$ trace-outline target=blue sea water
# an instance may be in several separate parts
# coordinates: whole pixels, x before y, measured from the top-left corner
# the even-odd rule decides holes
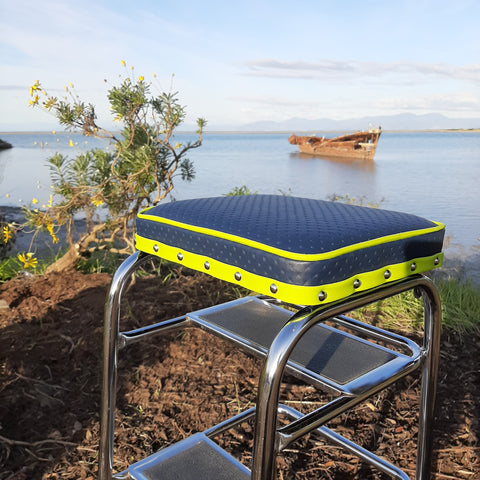
[[[480,254],[480,132],[433,132],[395,133],[384,132],[380,139],[374,162],[330,160],[299,154],[296,147],[288,143],[288,134],[274,133],[206,133],[201,147],[188,153],[195,166],[196,179],[189,183],[177,179],[174,198],[183,199],[226,194],[234,188],[245,185],[252,191],[260,193],[285,193],[312,198],[325,199],[334,194],[353,197],[359,202],[378,204],[383,208],[408,212],[445,223],[447,227],[448,242],[447,249],[465,254]],[[85,138],[78,134],[28,133],[1,133],[0,138],[14,145],[13,149],[0,151],[0,205],[19,206],[37,198],[40,205],[47,202],[50,194],[50,175],[45,161],[56,152],[72,156],[93,147],[109,148],[103,140]],[[176,139],[179,143],[195,138],[188,134],[179,134]]]

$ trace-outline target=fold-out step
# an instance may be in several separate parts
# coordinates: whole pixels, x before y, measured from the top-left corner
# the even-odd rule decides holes
[[[137,480],[158,480],[171,479],[194,480],[250,480],[250,472],[246,467],[220,447],[203,433],[198,433],[180,442],[162,450],[129,467],[128,471],[118,475],[117,478]]]
[[[405,365],[413,360],[410,356],[369,341],[337,328],[322,323],[313,327],[309,333],[303,337],[293,351],[288,364],[290,372],[309,379],[326,379],[328,383],[342,390],[344,386],[377,369],[388,363]],[[290,318],[293,312],[255,297],[247,297],[188,314],[187,318],[205,329],[222,337],[238,343],[243,349],[259,356],[265,356],[276,335]]]

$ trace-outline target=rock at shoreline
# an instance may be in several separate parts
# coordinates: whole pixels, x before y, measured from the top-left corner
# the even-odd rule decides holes
[[[6,149],[13,148],[13,147],[10,143],[6,142],[1,139],[0,140],[0,150],[2,149]]]

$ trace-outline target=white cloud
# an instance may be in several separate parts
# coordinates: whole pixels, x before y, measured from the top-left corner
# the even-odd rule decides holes
[[[453,93],[449,94],[435,95],[412,97],[382,99],[374,102],[373,105],[376,108],[388,111],[394,110],[417,111],[439,111],[448,112],[471,113],[477,116],[480,109],[480,96],[474,94],[462,93]]]
[[[480,81],[480,64],[455,65],[444,63],[398,62],[368,62],[352,60],[340,60],[322,59],[315,62],[309,62],[298,60],[286,61],[270,59],[248,61],[241,64],[248,69],[244,74],[250,76],[265,77],[326,80],[325,81],[343,79],[350,81],[354,77],[371,77],[375,78],[389,76],[389,79],[403,82],[408,79],[429,76],[439,78],[478,82]]]
[[[245,104],[253,104],[265,107],[272,107],[276,106],[289,107],[298,107],[299,103],[300,104],[316,105],[315,106],[319,105],[319,102],[308,101],[301,99],[296,99],[283,97],[265,96],[232,96],[227,99],[240,103]]]
[[[442,113],[447,116],[477,118],[480,110],[480,96],[473,92],[415,95],[409,95],[389,97],[385,96],[377,99],[365,98],[358,96],[354,98],[347,93],[344,97],[340,96],[333,101],[328,96],[312,98],[307,96],[294,98],[290,97],[266,95],[242,96],[228,98],[241,106],[240,110],[245,116],[249,115],[256,119],[271,119],[284,120],[294,117],[299,117],[312,119],[324,117],[341,119],[364,114],[388,115],[393,113],[412,112],[419,114],[434,112]]]
[[[21,85],[0,85],[0,90],[9,91],[21,91],[25,92],[28,91],[29,86],[25,85],[19,86]]]
[[[22,65],[28,64],[41,73],[42,69],[53,71],[57,78],[69,72],[64,82],[80,78],[91,78],[93,72],[99,72],[103,75],[119,71],[121,60],[143,63],[146,58],[154,60],[162,57],[162,51],[159,44],[159,32],[167,37],[181,34],[166,20],[143,12],[140,5],[135,11],[135,16],[106,7],[100,2],[75,3],[51,0],[36,2],[24,0],[2,4],[2,16],[0,20],[0,40],[6,52],[10,52],[7,63],[14,67],[17,63],[16,57],[22,56]],[[156,56],[151,54],[156,50]]]

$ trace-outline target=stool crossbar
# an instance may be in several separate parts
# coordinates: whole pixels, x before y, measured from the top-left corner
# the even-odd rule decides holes
[[[228,197],[179,202],[159,206],[140,215],[137,224],[137,252],[125,261],[114,276],[105,309],[103,379],[100,427],[99,480],[122,479],[151,480],[175,478],[194,479],[242,479],[269,480],[275,478],[275,460],[277,455],[293,442],[309,433],[341,447],[394,478],[406,480],[408,476],[397,467],[328,428],[328,422],[417,369],[422,373],[416,479],[428,480],[431,460],[432,426],[438,364],[441,315],[440,302],[434,283],[420,272],[441,266],[443,225],[408,215],[318,201],[276,196],[253,196],[245,198]],[[199,328],[229,341],[248,354],[264,359],[263,370],[258,380],[257,406],[137,462],[121,473],[113,474],[114,419],[118,354],[125,347],[148,336],[191,327]],[[151,256],[158,256],[257,291],[256,295],[213,306],[131,331],[120,332],[120,300],[131,275]],[[351,318],[350,312],[376,302],[411,290],[424,301],[424,338],[420,345],[408,338]],[[281,403],[280,392],[284,373],[293,375],[310,385],[333,395],[333,399],[306,415]],[[214,437],[249,418],[255,422],[251,465],[243,465],[215,442]],[[280,425],[279,415],[286,416],[290,422]],[[359,232],[351,232],[353,218]],[[325,239],[320,233],[325,229],[330,232]]]

